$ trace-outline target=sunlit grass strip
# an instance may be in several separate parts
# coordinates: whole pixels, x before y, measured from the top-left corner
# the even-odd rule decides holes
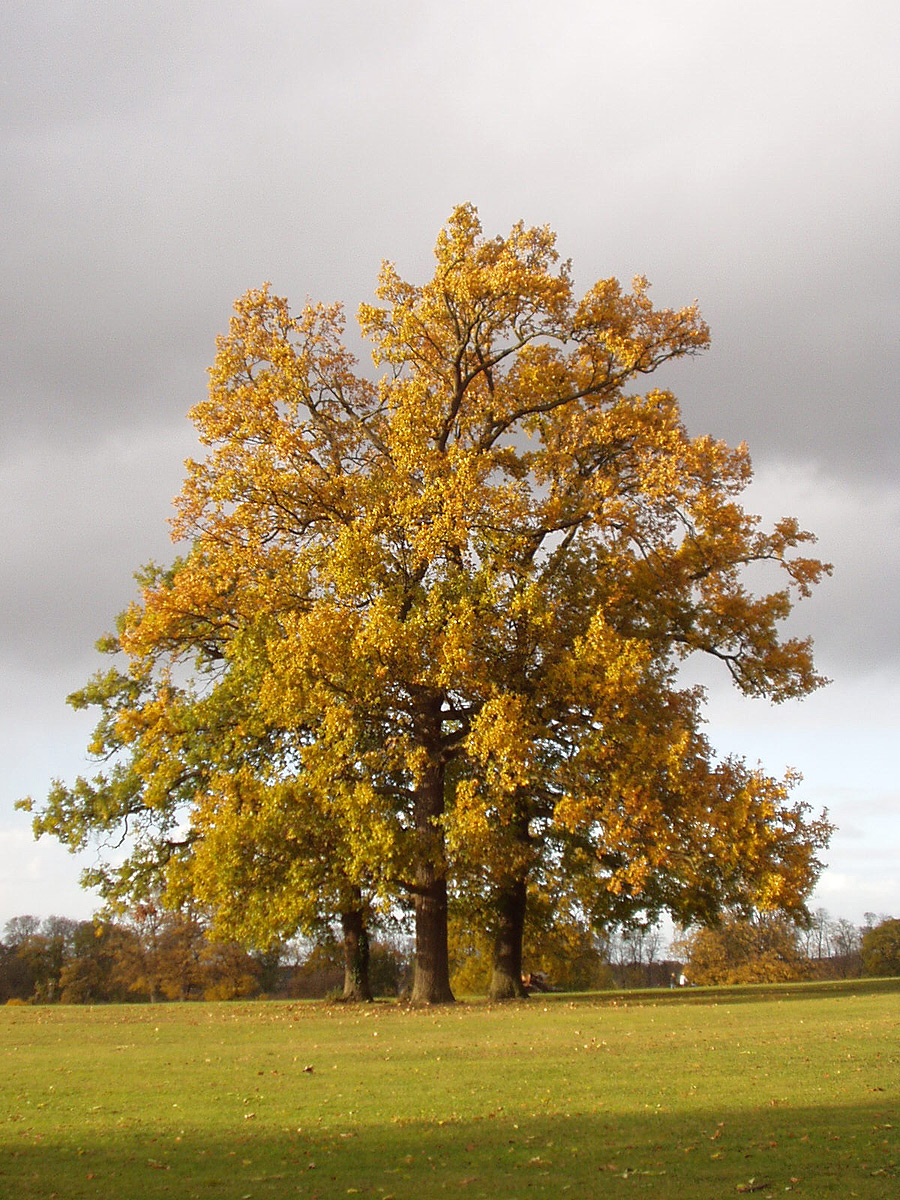
[[[109,1196],[245,1198],[367,1196],[403,1200],[460,1191],[466,1197],[649,1195],[696,1200],[740,1194],[885,1198],[893,1194],[900,1165],[900,980],[860,984],[546,998],[494,1009],[479,1003],[422,1012],[382,1004],[358,1009],[275,1003],[0,1009],[0,1092],[5,1120],[0,1155],[0,1193],[28,1200]]]

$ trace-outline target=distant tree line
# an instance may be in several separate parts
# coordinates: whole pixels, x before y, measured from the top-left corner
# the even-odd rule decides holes
[[[684,980],[695,985],[783,982],[853,978],[865,975],[900,975],[900,921],[866,912],[862,926],[842,918],[835,918],[821,907],[807,917],[794,918],[782,912],[762,913],[725,912],[717,923],[683,929],[671,940],[657,923],[636,921],[598,935],[583,925],[552,922],[526,940],[526,962],[546,979],[555,990],[576,991],[677,986]],[[454,987],[457,992],[484,993],[489,971],[489,947],[470,938],[460,938],[456,930]]]
[[[342,932],[323,928],[318,939],[281,942],[264,951],[248,951],[237,943],[215,940],[201,916],[140,903],[116,921],[18,916],[7,922],[0,948],[0,1003],[108,1003],[238,999],[264,996],[287,998],[339,998],[353,992]],[[781,914],[727,915],[717,926],[683,931],[670,945],[660,925],[635,923],[599,937],[583,926],[555,924],[545,928],[526,945],[528,973],[555,991],[587,991],[614,988],[667,987],[684,980],[697,985],[852,978],[864,975],[900,975],[900,920],[868,913],[861,927],[820,908],[803,924]],[[412,940],[399,924],[365,946],[373,995],[401,996],[408,991],[412,974]],[[452,985],[459,994],[486,994],[491,976],[491,945],[473,940],[462,927],[451,928]]]
[[[229,1000],[267,995],[289,998],[341,996],[345,983],[342,945],[325,932],[318,943],[283,942],[263,951],[249,951],[235,942],[218,941],[210,935],[207,923],[196,914],[170,911],[150,903],[136,905],[121,919],[77,921],[54,915],[42,921],[31,915],[18,916],[7,922],[0,948],[0,1002],[56,1003],[150,1002],[184,1000]],[[368,948],[371,982],[376,995],[397,995],[410,964],[402,946],[376,940]]]

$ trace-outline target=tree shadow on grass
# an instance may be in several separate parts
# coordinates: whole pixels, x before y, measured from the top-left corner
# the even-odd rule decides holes
[[[7,1123],[0,1159],[0,1196],[28,1200],[94,1200],[99,1197],[152,1200],[212,1197],[222,1200],[284,1200],[285,1196],[322,1200],[351,1195],[379,1200],[419,1200],[456,1193],[465,1200],[518,1200],[522,1197],[624,1197],[643,1195],[670,1200],[714,1200],[744,1194],[883,1200],[900,1190],[900,1119],[895,1096],[888,1094],[848,1108],[765,1106],[743,1110],[666,1113],[546,1112],[536,1099],[533,1113],[496,1114],[468,1121],[393,1121],[367,1126],[315,1124],[303,1129],[278,1129],[246,1120],[230,1134],[214,1139],[198,1129],[105,1127],[89,1141],[39,1140]]]

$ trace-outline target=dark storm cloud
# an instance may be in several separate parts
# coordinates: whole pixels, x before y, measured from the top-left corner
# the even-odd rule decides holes
[[[77,435],[118,422],[141,426],[184,414],[235,294],[290,265],[307,265],[310,285],[336,284],[346,263],[330,259],[340,237],[315,212],[315,176],[346,194],[355,164],[342,161],[340,120],[345,116],[334,82],[360,47],[330,39],[330,62],[315,52],[318,31],[310,13],[285,4],[251,11],[247,5],[166,5],[28,4],[13,8],[0,85],[6,106],[0,184],[4,195],[3,318],[8,348],[3,376],[4,423],[10,434],[41,433],[53,424]]]
[[[8,224],[3,275],[14,282],[2,312],[10,349],[3,418],[14,433],[60,423],[76,434],[118,419],[144,424],[182,414],[235,294],[270,275],[299,302],[307,292],[356,301],[369,292],[380,255],[398,257],[412,273],[427,268],[427,248],[454,201],[474,199],[492,230],[518,217],[555,224],[580,276],[644,270],[678,301],[699,295],[717,338],[709,389],[694,402],[698,420],[749,436],[758,449],[777,444],[830,459],[839,441],[857,462],[890,466],[885,436],[872,436],[891,376],[896,293],[896,94],[887,31],[835,7],[763,5],[744,19],[701,4],[673,19],[664,5],[641,5],[628,17],[605,5],[564,5],[549,28],[538,6],[343,6],[333,13],[313,4],[13,5],[2,80],[7,116],[3,183]]]

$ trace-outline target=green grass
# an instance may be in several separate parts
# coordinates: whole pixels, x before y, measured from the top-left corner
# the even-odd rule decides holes
[[[350,1196],[420,1200],[449,1194],[465,1200],[560,1196],[710,1200],[736,1195],[888,1198],[900,1192],[900,980],[857,983],[539,998],[499,1008],[472,1002],[434,1011],[413,1011],[384,1003],[362,1009],[271,1002],[80,1008],[7,1008],[0,1010],[0,1197],[20,1200],[94,1198],[325,1198]]]

